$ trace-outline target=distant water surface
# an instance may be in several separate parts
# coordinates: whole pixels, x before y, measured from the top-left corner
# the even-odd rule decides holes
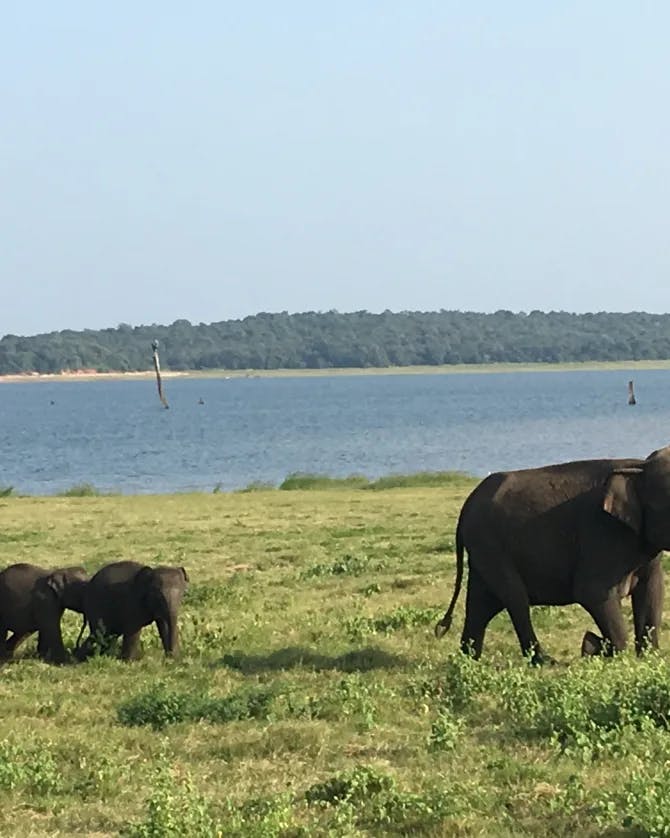
[[[254,482],[278,484],[290,472],[303,471],[341,477],[355,473],[373,478],[390,473],[407,473],[425,470],[458,470],[481,476],[495,470],[527,467],[571,459],[616,456],[644,456],[670,441],[670,370],[370,375],[280,378],[168,379],[164,382],[170,410],[162,409],[152,380],[0,383],[0,486],[12,485],[18,493],[51,494],[87,481],[102,490],[142,493],[242,488]],[[634,378],[638,405],[627,405],[627,380]]]

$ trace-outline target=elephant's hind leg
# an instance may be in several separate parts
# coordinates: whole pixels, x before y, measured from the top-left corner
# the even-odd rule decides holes
[[[497,562],[488,561],[484,563],[480,563],[483,569],[482,573],[485,583],[489,590],[494,591],[502,605],[508,612],[514,626],[523,656],[529,656],[533,664],[541,664],[552,661],[542,649],[531,622],[529,597],[524,581],[514,567],[508,557],[501,556]]]
[[[594,603],[581,603],[591,615],[602,633],[604,641],[608,641],[611,646],[611,652],[621,651],[625,648],[627,640],[627,631],[621,608],[621,603],[617,593],[613,592],[605,601]]]
[[[533,664],[540,665],[551,661],[542,648],[533,627],[530,612],[530,603],[526,587],[521,577],[515,572],[508,571],[496,588],[513,624],[523,655],[529,657]]]
[[[470,568],[468,579],[465,622],[461,639],[461,648],[463,652],[477,659],[481,656],[486,629],[491,619],[503,609],[503,603],[488,589],[475,569]]]
[[[0,661],[6,661],[12,659],[13,649],[11,652],[8,646],[7,634],[8,632],[5,626],[0,625]]]
[[[6,654],[8,658],[12,658],[17,648],[29,637],[32,632],[13,632],[5,643]]]

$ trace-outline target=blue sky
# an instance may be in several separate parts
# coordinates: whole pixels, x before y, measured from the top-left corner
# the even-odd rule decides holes
[[[660,2],[364,2],[122,2],[112,3],[34,1],[4,5],[0,30],[0,291],[0,334],[173,321],[211,322],[266,311],[448,309],[475,310],[670,311],[669,163],[670,159],[670,5]]]

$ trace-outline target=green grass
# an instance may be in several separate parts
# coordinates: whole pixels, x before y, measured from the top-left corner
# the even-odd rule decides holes
[[[353,475],[346,477],[332,477],[323,475],[304,473],[295,473],[287,476],[278,488],[287,491],[298,490],[352,489],[383,490],[394,488],[413,488],[433,487],[457,485],[462,486],[471,485],[473,478],[463,472],[421,472],[410,474],[395,474],[372,480],[360,475]],[[257,484],[251,484],[245,491],[253,491],[259,488]]]
[[[81,483],[73,486],[59,493],[63,497],[91,497],[100,495],[101,493],[96,487],[89,483]]]
[[[538,670],[523,661],[508,617],[499,614],[490,627],[483,660],[477,663],[456,652],[465,601],[461,597],[451,632],[438,643],[432,627],[450,600],[454,576],[453,540],[457,513],[472,482],[461,476],[433,486],[407,484],[373,491],[340,485],[337,490],[226,492],[157,496],[4,497],[0,566],[24,560],[48,566],[82,564],[90,570],[120,558],[185,566],[192,581],[181,611],[182,660],[165,662],[154,627],[144,629],[144,658],[130,665],[102,654],[81,665],[52,667],[36,659],[34,637],[21,648],[18,661],[0,668],[0,834],[10,836],[80,835],[149,837],[276,836],[611,836],[670,835],[670,659],[666,651],[640,660],[627,653],[614,660],[580,661],[578,648],[591,620],[579,607],[535,609],[539,638],[559,664]],[[65,644],[72,646],[79,630],[79,615],[64,615]]]

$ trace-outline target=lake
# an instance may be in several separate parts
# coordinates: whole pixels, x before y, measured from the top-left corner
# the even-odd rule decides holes
[[[279,484],[289,473],[299,471],[337,476],[360,474],[370,477],[427,470],[458,470],[481,476],[496,470],[536,466],[569,459],[642,456],[670,442],[670,370],[609,370],[595,371],[372,375],[271,378],[170,378],[163,381],[171,409],[162,409],[153,380],[0,383],[0,486],[13,486],[17,493],[52,494],[86,482],[105,492],[144,493],[242,488],[256,482]],[[627,405],[627,380],[634,378],[638,405]]]

